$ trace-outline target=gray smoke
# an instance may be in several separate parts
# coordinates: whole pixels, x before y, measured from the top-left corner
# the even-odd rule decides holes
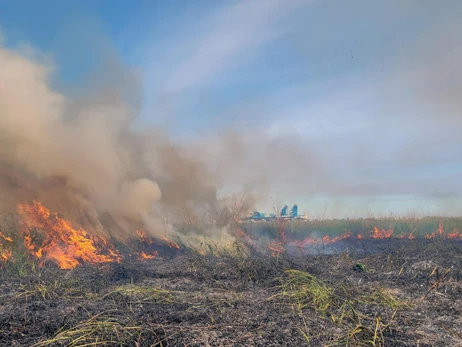
[[[172,237],[175,232],[174,226],[189,220],[195,221],[195,233],[208,233],[210,237],[221,239],[231,237],[222,235],[226,228],[226,222],[211,223],[202,231],[197,227],[205,210],[214,215],[227,206],[217,198],[217,184],[209,169],[198,159],[188,155],[186,150],[170,141],[165,133],[135,130],[140,98],[133,94],[127,94],[127,89],[136,83],[136,76],[131,76],[129,70],[124,70],[120,64],[112,64],[110,84],[105,79],[97,89],[91,88],[88,95],[82,93],[73,98],[56,91],[50,86],[53,67],[50,63],[38,60],[14,50],[0,47],[0,173],[2,185],[0,192],[0,209],[5,213],[13,212],[17,204],[35,199],[40,200],[53,211],[58,211],[94,232],[109,234],[124,239],[133,234],[136,228],[142,227],[152,234]],[[164,222],[165,217],[169,218],[168,227]]]

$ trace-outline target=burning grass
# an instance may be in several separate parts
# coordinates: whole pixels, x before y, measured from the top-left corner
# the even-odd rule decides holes
[[[0,263],[23,263],[23,260],[32,260],[38,267],[50,262],[62,269],[72,269],[82,264],[91,264],[117,262],[129,259],[144,261],[158,257],[160,252],[165,253],[167,247],[172,255],[185,251],[195,251],[202,255],[213,254],[219,247],[215,244],[209,244],[202,242],[200,247],[196,249],[163,236],[158,236],[157,239],[148,236],[144,230],[139,229],[132,235],[128,243],[121,244],[110,238],[92,234],[50,211],[38,201],[18,205],[17,210],[20,218],[17,222],[18,233],[14,227],[10,234],[0,231]],[[299,227],[298,221],[291,223],[283,219],[277,219],[274,223],[276,229],[274,237],[267,238],[266,247],[262,247],[262,237],[258,233],[261,224],[248,225],[237,221],[234,216],[230,221],[235,221],[231,227],[235,230],[236,241],[233,246],[239,245],[250,246],[251,251],[270,252],[272,256],[278,257],[285,252],[305,254],[315,251],[319,253],[335,252],[359,240],[367,241],[377,239],[414,239],[418,238],[462,240],[462,235],[457,228],[453,230],[444,227],[444,221],[439,222],[437,229],[432,232],[418,235],[414,230],[407,234],[397,234],[393,228],[384,229],[374,226],[367,233],[363,230],[348,230],[335,236],[325,235],[316,236],[319,230],[307,228],[302,238],[299,232],[294,232],[294,224]],[[312,221],[304,221],[306,227],[310,227]],[[242,254],[243,248],[231,250]]]
[[[15,233],[14,225],[3,228],[0,237],[1,252],[8,251],[9,257],[3,257],[0,272],[0,345],[25,346],[173,346],[181,345],[332,346],[452,346],[462,345],[462,305],[459,299],[462,292],[462,241],[441,222],[428,236],[402,237],[386,226],[375,226],[362,238],[354,231],[333,236],[326,235],[314,241],[306,235],[299,239],[303,247],[296,248],[290,223],[280,221],[275,238],[266,243],[258,242],[242,225],[237,234],[243,236],[224,248],[211,242],[198,249],[187,249],[177,241],[150,239],[143,230],[138,230],[135,239],[121,248],[107,239],[97,239],[35,202],[21,207],[20,233]]]
[[[120,261],[121,257],[111,244],[104,238],[90,235],[84,229],[76,229],[67,221],[59,217],[57,213],[51,214],[49,210],[39,202],[34,201],[30,204],[20,204],[18,207],[18,212],[21,216],[20,228],[25,247],[29,253],[44,262],[48,260],[52,260],[56,262],[61,269],[71,269],[77,266],[80,262],[93,263],[113,262]]]
[[[181,247],[178,243],[165,237],[154,239],[147,236],[144,230],[137,230],[128,244],[123,245],[107,237],[90,234],[85,230],[74,225],[69,221],[58,216],[58,213],[52,213],[41,203],[37,201],[19,204],[17,208],[19,219],[8,225],[9,234],[0,231],[0,264],[14,263],[20,266],[27,264],[41,267],[48,263],[56,264],[61,269],[72,269],[83,264],[91,264],[120,262],[124,259],[134,258],[142,261],[156,258],[161,250],[169,249],[175,251],[180,251]]]
[[[462,217],[425,217],[405,216],[405,217],[369,218],[317,220],[295,220],[285,224],[285,234],[288,239],[303,240],[307,238],[308,233],[312,238],[319,239],[325,238],[331,240],[337,237],[354,236],[379,238],[394,237],[417,238],[422,237],[433,238],[437,236],[445,235],[449,238],[462,239]],[[265,235],[272,239],[277,238],[280,233],[280,222],[276,221],[246,221],[242,223],[242,228],[249,233],[257,235]]]

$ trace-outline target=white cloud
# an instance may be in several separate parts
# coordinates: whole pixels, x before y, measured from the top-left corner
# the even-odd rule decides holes
[[[169,92],[177,92],[211,81],[215,75],[239,64],[239,57],[241,53],[248,58],[262,45],[284,34],[287,27],[282,25],[284,20],[300,6],[309,2],[309,0],[241,0],[234,4],[221,9],[214,14],[207,21],[206,27],[208,31],[198,38],[186,38],[196,43],[180,65],[175,68],[164,89]]]

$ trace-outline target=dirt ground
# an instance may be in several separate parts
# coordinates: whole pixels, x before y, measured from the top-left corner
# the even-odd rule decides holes
[[[462,243],[448,240],[373,240],[349,251],[343,248],[334,254],[281,255],[277,257],[256,254],[238,247],[212,255],[186,254],[130,263],[79,266],[72,270],[61,270],[51,264],[39,269],[30,263],[5,267],[0,273],[0,346],[306,346],[462,346]]]

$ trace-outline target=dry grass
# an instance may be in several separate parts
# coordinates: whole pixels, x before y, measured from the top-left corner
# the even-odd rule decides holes
[[[106,313],[101,313],[90,318],[70,328],[61,330],[56,333],[54,337],[34,344],[30,347],[61,346],[79,347],[96,346],[118,346],[137,345],[139,342],[148,337],[152,339],[152,346],[162,346],[162,338],[158,337],[154,329],[151,329],[145,326],[141,326],[129,321],[124,317],[114,315],[110,315]]]
[[[303,326],[298,327],[305,340],[310,340],[305,317],[313,317],[310,312],[314,311],[326,325],[331,325],[335,332],[335,340],[327,345],[366,346],[385,346],[385,331],[393,328],[393,320],[398,311],[411,307],[410,304],[394,295],[388,288],[375,288],[347,285],[340,283],[335,286],[329,285],[315,276],[304,271],[290,269],[285,271],[285,276],[279,279],[278,293],[269,298],[283,305],[287,303],[293,306],[296,311],[303,317]],[[371,309],[371,306],[377,306],[377,309]],[[371,311],[376,313],[371,316]]]
[[[459,299],[462,292],[462,243],[436,240],[381,240],[385,249],[377,254],[363,254],[357,251],[328,255],[296,257],[283,253],[277,258],[257,253],[239,242],[223,250],[210,244],[211,251],[206,255],[194,253],[169,259],[161,257],[145,262],[83,266],[64,272],[49,264],[41,268],[26,257],[2,268],[0,274],[0,345],[23,346],[173,346],[181,345],[342,346],[455,346],[462,341],[461,321],[457,321],[462,314],[462,305]]]

